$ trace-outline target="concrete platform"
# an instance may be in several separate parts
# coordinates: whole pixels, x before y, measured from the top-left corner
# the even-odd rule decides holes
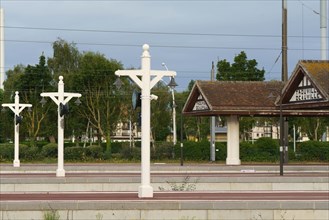
[[[329,190],[329,166],[324,165],[320,166],[313,165],[309,166],[294,165],[286,166],[284,176],[280,176],[276,166],[262,165],[229,166],[210,164],[197,164],[181,166],[170,164],[152,164],[151,181],[154,191],[172,190],[172,187],[179,186],[185,183],[186,187],[193,187],[193,190],[205,191],[212,190],[218,191],[264,190],[268,191],[285,190],[297,191],[304,190]],[[82,191],[95,191],[106,192],[111,191],[115,192],[120,191],[136,191],[140,183],[140,164],[70,164],[65,166],[66,172],[66,177],[56,177],[55,173],[56,165],[25,165],[17,168],[7,165],[1,165],[0,176],[1,183],[0,188],[1,192],[59,192]]]
[[[153,199],[140,199],[137,195],[137,190],[140,183],[140,164],[65,164],[66,177],[56,177],[56,165],[32,164],[22,164],[20,168],[15,168],[8,164],[1,164],[0,169],[0,219],[16,219],[43,219],[44,214],[58,214],[60,219],[77,220],[137,219],[144,220],[166,219],[189,220],[193,219],[258,220],[272,219],[283,220],[329,220],[329,165],[293,165],[285,166],[284,176],[279,176],[279,166],[259,165],[227,166],[215,164],[193,164],[182,166],[171,164],[151,164],[151,183],[155,191]],[[172,192],[171,184],[182,185],[184,183],[193,187],[194,192]]]

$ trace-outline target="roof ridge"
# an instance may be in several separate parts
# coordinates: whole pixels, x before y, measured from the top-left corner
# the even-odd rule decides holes
[[[328,62],[329,64],[329,60],[300,60],[300,62],[307,63],[327,63]]]

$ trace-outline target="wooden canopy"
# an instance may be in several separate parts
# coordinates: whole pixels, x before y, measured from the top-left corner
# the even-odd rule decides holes
[[[191,92],[183,109],[185,115],[203,116],[220,115],[230,115],[271,116],[276,116],[280,115],[280,106],[284,116],[329,116],[329,60],[323,61],[302,60],[298,62],[295,69],[287,83],[280,81],[213,81],[197,81],[193,87]]]

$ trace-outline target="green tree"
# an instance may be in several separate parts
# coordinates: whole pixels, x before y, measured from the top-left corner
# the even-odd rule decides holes
[[[74,75],[79,69],[79,62],[81,55],[75,43],[70,43],[60,38],[52,44],[53,48],[53,57],[49,58],[47,62],[50,70],[54,75],[55,79],[59,79],[57,77],[61,75],[64,76],[66,80],[66,84],[68,83],[67,79],[74,77]]]
[[[235,56],[234,61],[235,62],[231,64],[225,59],[217,62],[217,72],[216,79],[222,81],[262,81],[266,78],[264,78],[265,70],[263,69],[261,70],[257,68],[258,63],[255,59],[249,60],[247,58],[247,54],[243,51],[241,51],[239,55]]]
[[[26,128],[28,131],[31,142],[33,146],[36,139],[40,134],[40,131],[42,131],[42,135],[46,135],[48,130],[48,134],[53,132],[49,132],[49,129],[53,129],[50,131],[54,131],[54,128],[46,126],[42,126],[42,122],[45,120],[49,120],[47,116],[48,111],[52,108],[53,113],[55,110],[54,106],[48,104],[43,107],[40,103],[41,98],[40,93],[53,89],[52,83],[53,79],[51,74],[46,64],[46,57],[42,54],[39,58],[39,63],[33,66],[29,64],[25,69],[24,74],[21,75],[16,83],[16,87],[19,92],[21,103],[27,103],[32,104],[31,111],[26,111],[25,116],[26,121],[28,121]]]
[[[151,125],[152,129],[151,130],[154,141],[157,140],[166,140],[166,137],[171,133],[172,125],[172,103],[171,92],[167,86],[161,81],[157,83],[157,85],[152,89],[152,93],[158,96],[158,100],[152,100],[151,103]]]
[[[79,71],[74,78],[74,88],[82,94],[81,100],[84,106],[79,107],[80,116],[88,120],[93,128],[97,130],[100,142],[103,137],[107,142],[107,149],[110,153],[110,139],[111,133],[116,127],[118,121],[123,115],[127,113],[126,109],[122,109],[125,107],[121,101],[120,103],[120,95],[116,94],[116,89],[113,84],[116,78],[115,71],[122,68],[122,64],[115,60],[108,60],[103,54],[91,52],[86,52],[81,57],[79,65]]]
[[[289,122],[291,137],[292,135],[292,128],[290,128],[294,125],[297,127],[299,127],[301,132],[307,135],[307,137],[311,140],[317,141],[321,139],[323,133],[326,132],[326,129],[329,125],[329,119],[324,117],[296,117],[292,118],[289,118]]]
[[[263,69],[261,70],[257,68],[258,62],[254,59],[248,60],[245,52],[241,51],[238,55],[234,57],[234,63],[230,64],[226,59],[218,61],[217,66],[217,72],[216,79],[220,81],[263,81],[264,79],[265,70]],[[258,120],[257,118],[251,118],[242,117],[240,120],[240,133],[242,134],[242,138],[244,139],[248,138],[249,131]]]
[[[2,114],[3,111],[0,112],[2,120],[0,120],[0,143],[4,142],[5,140],[5,133],[3,132],[5,129],[4,123],[5,125],[5,123],[3,119],[4,118]],[[4,92],[1,88],[0,90],[0,107],[3,103],[4,96]],[[2,111],[2,108],[1,109]]]

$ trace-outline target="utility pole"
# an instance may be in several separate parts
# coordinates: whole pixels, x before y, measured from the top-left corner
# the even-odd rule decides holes
[[[215,141],[215,116],[211,116],[210,123],[210,160],[211,162],[215,162],[216,158]],[[212,82],[215,81],[215,75],[214,62],[212,62],[211,76],[211,80]]]
[[[14,117],[15,129],[14,150],[14,157],[13,166],[16,167],[20,167],[19,152],[19,126],[22,119],[19,115],[22,110],[27,107],[32,107],[32,105],[30,104],[20,104],[19,101],[19,93],[17,90],[15,93],[15,103],[11,104],[2,104],[3,107],[9,107],[15,115]]]
[[[281,79],[284,83],[288,81],[288,77],[287,56],[287,0],[282,0],[282,75]],[[287,117],[280,117],[280,129],[283,130],[279,133],[283,135],[280,139],[283,139],[281,145],[283,149],[284,161],[286,164],[288,161],[288,122]],[[279,97],[281,98],[280,107],[280,111],[282,115],[282,97]],[[281,121],[284,120],[284,122]],[[282,96],[282,92],[281,95]]]
[[[287,0],[282,0],[282,75],[281,80],[285,82],[288,80],[287,65]]]

